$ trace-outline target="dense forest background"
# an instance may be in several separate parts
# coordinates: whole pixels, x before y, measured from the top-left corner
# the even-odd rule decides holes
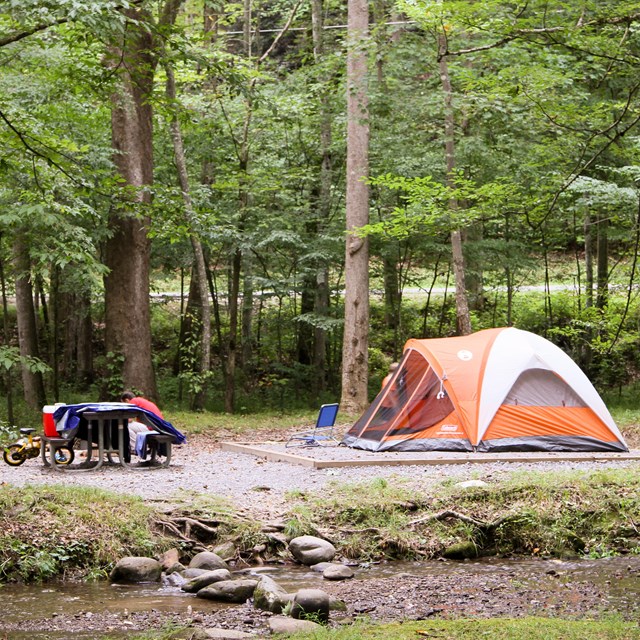
[[[640,237],[640,2],[604,0],[529,1],[313,0],[125,0],[11,0],[0,5],[0,242],[2,418],[12,423],[48,402],[116,399],[125,386],[169,404],[234,412],[311,405],[340,396],[345,407],[356,411],[375,393],[389,363],[399,357],[406,338],[454,335],[493,326],[513,325],[545,336],[571,354],[601,391],[631,385],[640,371],[637,256]]]

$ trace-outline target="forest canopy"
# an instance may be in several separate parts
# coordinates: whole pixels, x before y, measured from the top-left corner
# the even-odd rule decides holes
[[[340,397],[354,409],[369,398],[409,337],[442,337],[497,326],[516,326],[548,337],[571,355],[601,390],[633,383],[639,373],[637,260],[640,235],[640,2],[594,1],[410,0],[336,3],[329,0],[246,0],[234,4],[211,0],[11,0],[0,4],[0,275],[3,318],[0,361],[8,421],[14,422],[13,398],[33,408],[62,399],[116,399],[125,387],[152,397],[227,411],[305,405]]]

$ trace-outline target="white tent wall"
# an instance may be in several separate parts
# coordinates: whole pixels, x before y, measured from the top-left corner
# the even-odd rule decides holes
[[[482,440],[496,413],[522,372],[532,369],[546,369],[560,376],[566,383],[620,440],[625,441],[604,403],[587,377],[573,360],[561,349],[546,339],[526,331],[508,327],[496,337],[488,358],[479,394],[478,441],[476,445]]]

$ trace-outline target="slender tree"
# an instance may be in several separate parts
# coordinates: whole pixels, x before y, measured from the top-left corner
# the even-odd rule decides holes
[[[346,413],[358,413],[364,410],[368,402],[369,265],[369,240],[359,235],[358,230],[369,223],[369,189],[366,181],[368,174],[369,124],[367,82],[368,0],[349,0],[348,6],[347,97],[346,228],[347,232],[345,260],[345,310],[343,348],[341,405]]]
[[[34,294],[31,277],[31,264],[29,254],[29,244],[24,230],[18,230],[14,236],[13,251],[15,278],[17,322],[20,354],[22,358],[26,360],[39,357],[38,339],[35,308],[34,303]],[[22,365],[22,377],[25,401],[31,407],[35,409],[41,408],[45,403],[45,393],[43,377],[41,372],[30,367]]]

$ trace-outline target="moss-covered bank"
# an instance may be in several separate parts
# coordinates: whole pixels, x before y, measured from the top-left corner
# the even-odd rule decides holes
[[[321,496],[296,494],[289,528],[289,534],[316,533],[329,535],[345,555],[361,558],[437,557],[455,550],[464,555],[517,554],[559,556],[581,554],[597,557],[619,553],[640,553],[640,468],[630,467],[625,469],[582,472],[517,474],[504,481],[485,486],[465,488],[446,482],[430,495],[419,495],[402,481],[378,479],[365,484],[346,486],[335,485]]]
[[[620,553],[640,553],[640,470],[633,466],[624,469],[587,472],[519,474],[487,486],[463,488],[446,481],[428,494],[419,494],[401,479],[375,479],[359,485],[335,485],[321,494],[292,492],[285,532],[290,537],[307,533],[322,535],[335,543],[343,556],[361,560],[404,558],[464,557],[494,554],[516,554],[550,556],[584,555],[598,557]],[[82,489],[59,486],[18,488],[7,485],[0,487],[0,581],[104,575],[120,557],[128,555],[156,555],[172,546],[181,546],[187,555],[191,544],[166,535],[172,528],[158,528],[158,521],[170,521],[171,515],[157,513],[140,499],[93,489]],[[199,495],[176,511],[176,520],[195,520],[224,523],[216,527],[206,527],[208,539],[194,539],[194,544],[216,544],[233,539],[238,555],[250,558],[261,547],[264,560],[285,552],[278,539],[247,518],[235,517],[232,509],[218,499]]]
[[[108,568],[123,555],[149,555],[168,547],[172,542],[153,533],[151,524],[155,513],[139,499],[95,489],[53,485],[48,487],[30,486],[19,489],[6,484],[0,488],[0,581],[19,580],[30,581],[59,577],[74,577],[79,576],[104,577]]]

